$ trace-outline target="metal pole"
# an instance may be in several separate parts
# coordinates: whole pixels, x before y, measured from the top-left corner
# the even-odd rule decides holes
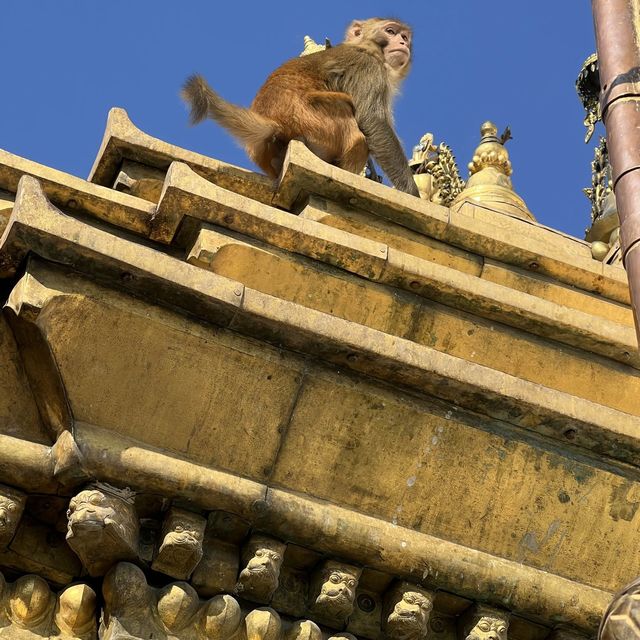
[[[607,141],[617,207],[621,223],[621,244],[623,260],[628,276],[637,334],[640,342],[640,47],[640,0],[592,0],[601,87],[600,102],[603,120],[607,134]]]

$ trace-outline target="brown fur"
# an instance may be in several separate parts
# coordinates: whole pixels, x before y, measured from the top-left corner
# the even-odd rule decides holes
[[[302,140],[319,158],[356,174],[362,170],[371,152],[396,188],[418,195],[403,149],[394,131],[391,103],[400,83],[408,72],[410,61],[410,41],[403,44],[408,48],[407,62],[399,68],[392,66],[387,49],[391,39],[384,29],[394,22],[404,32],[411,33],[409,27],[394,19],[373,19],[351,23],[344,43],[320,52],[290,60],[274,71],[259,91],[249,110],[225,101],[198,75],[190,77],[184,85],[182,95],[191,106],[191,122],[196,123],[208,116],[230,131],[244,146],[251,159],[269,175],[276,178],[281,170],[288,143],[292,140]]]

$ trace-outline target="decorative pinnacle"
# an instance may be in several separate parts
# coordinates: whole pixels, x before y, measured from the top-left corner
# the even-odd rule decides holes
[[[304,37],[304,48],[300,56],[310,55],[310,54],[325,50],[331,46],[329,41],[326,37],[324,45],[319,44],[313,40],[310,36],[306,35]]]
[[[509,177],[512,173],[512,167],[509,158],[508,152],[504,146],[504,142],[511,137],[508,126],[501,137],[498,137],[498,130],[495,124],[490,121],[485,121],[480,128],[482,138],[468,167],[471,175],[476,173],[485,168],[492,167]]]

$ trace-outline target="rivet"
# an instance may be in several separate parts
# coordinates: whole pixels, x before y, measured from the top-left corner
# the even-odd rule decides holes
[[[375,601],[372,597],[367,594],[360,594],[357,598],[357,604],[359,609],[367,613],[371,613],[375,609],[376,605]]]
[[[529,265],[529,267],[530,269],[535,271],[535,270],[539,269],[539,263],[535,261],[532,261]]]
[[[568,428],[570,429],[565,430],[563,434],[567,439],[572,440],[576,438],[577,434],[577,430],[573,428]]]
[[[443,632],[445,628],[444,622],[439,618],[431,618],[430,620],[430,624],[431,628],[434,632],[439,633]]]
[[[252,503],[251,507],[252,511],[257,514],[262,514],[266,512],[267,510],[267,505],[266,501],[262,500],[256,500]]]
[[[420,283],[417,281],[411,281],[410,283],[410,287],[414,289],[416,289],[420,287]]]
[[[234,289],[234,294],[237,296],[241,296],[242,294],[242,290],[238,288]]]

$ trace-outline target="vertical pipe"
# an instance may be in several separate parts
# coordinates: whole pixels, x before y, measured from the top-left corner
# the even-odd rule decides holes
[[[617,205],[621,223],[621,244],[623,260],[628,276],[637,334],[640,342],[640,45],[640,0],[592,0],[601,87],[600,103],[607,136],[607,141]]]

